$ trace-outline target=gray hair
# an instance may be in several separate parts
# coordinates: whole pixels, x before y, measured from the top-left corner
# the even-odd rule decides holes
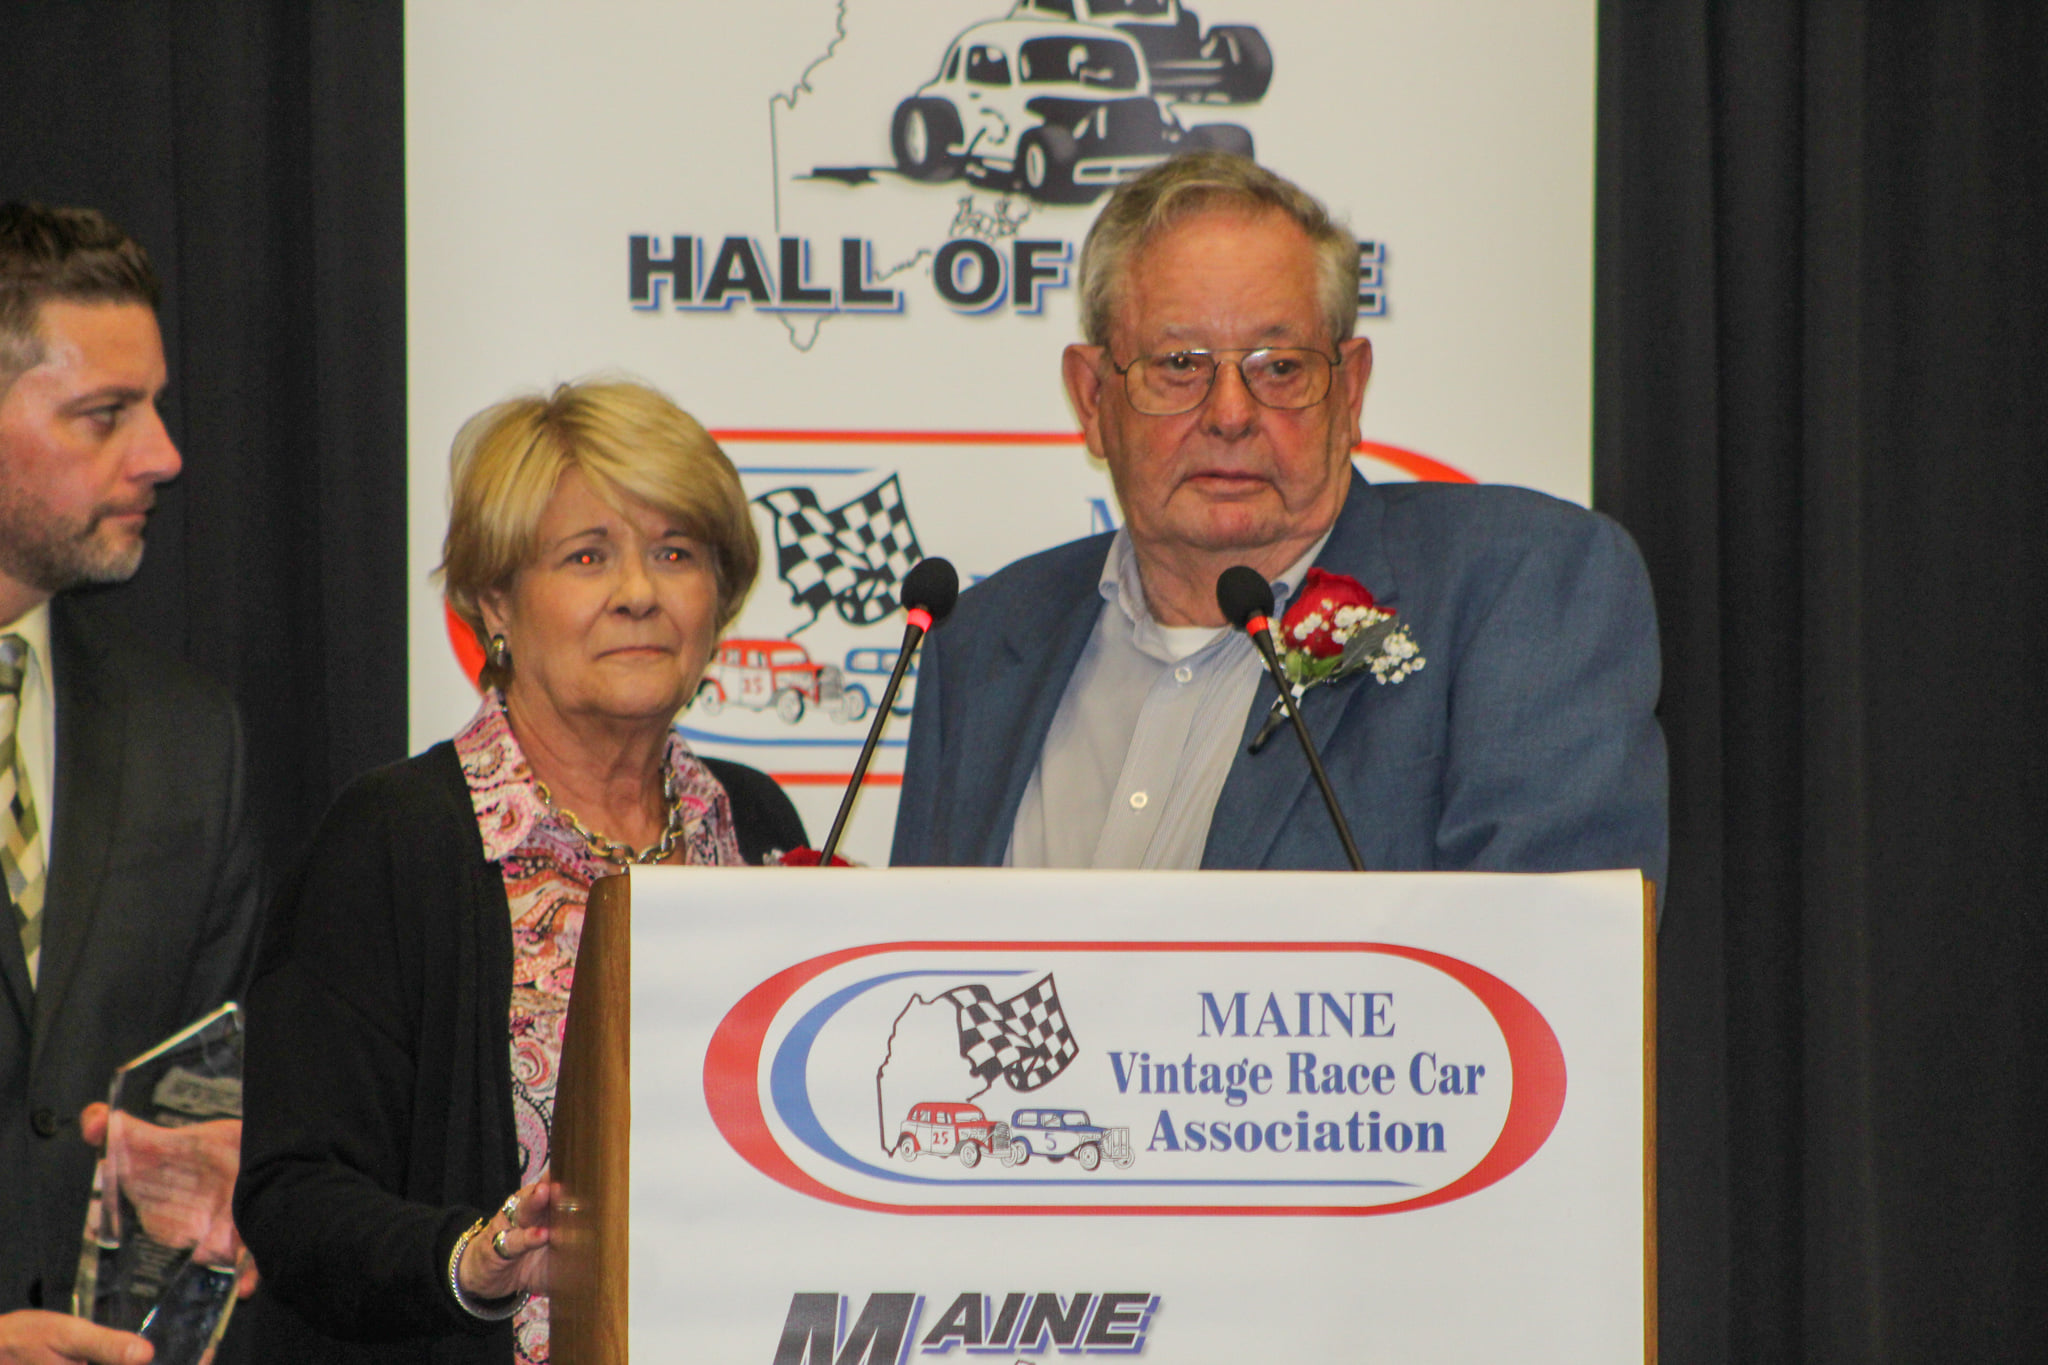
[[[1112,313],[1120,299],[1122,283],[1136,255],[1160,233],[1201,212],[1224,210],[1256,214],[1274,210],[1284,214],[1308,236],[1317,253],[1323,310],[1333,344],[1349,339],[1356,332],[1359,246],[1348,230],[1334,221],[1325,205],[1292,182],[1237,154],[1198,150],[1169,159],[1116,189],[1089,232],[1080,261],[1080,302],[1084,335],[1090,345],[1108,345]]]

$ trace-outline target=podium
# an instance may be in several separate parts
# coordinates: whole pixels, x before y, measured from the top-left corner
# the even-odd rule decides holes
[[[1013,870],[655,869],[598,883],[586,912],[558,1091],[553,1170],[566,1189],[552,1321],[555,1358],[573,1365],[752,1359],[775,1365],[888,1365],[946,1358],[1033,1362],[1100,1353],[1169,1361],[1350,1358],[1631,1362],[1655,1357],[1654,934],[1651,902],[1637,874],[1081,873]]]

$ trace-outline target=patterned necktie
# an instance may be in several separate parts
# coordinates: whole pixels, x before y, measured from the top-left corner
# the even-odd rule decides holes
[[[22,686],[31,654],[29,644],[17,634],[0,635],[0,871],[4,874],[26,958],[30,983],[37,982],[46,878],[42,838],[31,786],[18,741]]]

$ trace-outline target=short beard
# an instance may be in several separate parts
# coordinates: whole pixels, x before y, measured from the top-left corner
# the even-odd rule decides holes
[[[83,586],[126,582],[137,573],[146,547],[141,539],[108,542],[99,535],[108,512],[97,512],[78,530],[52,524],[39,508],[24,505],[0,493],[0,570],[19,582],[45,592],[56,593]]]

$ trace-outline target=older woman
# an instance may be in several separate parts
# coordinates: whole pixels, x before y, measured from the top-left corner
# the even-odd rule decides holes
[[[805,842],[789,801],[760,773],[694,758],[671,727],[756,574],[759,549],[735,471],[702,428],[656,393],[635,384],[589,384],[501,404],[474,417],[457,437],[443,575],[447,600],[488,646],[482,707],[456,739],[354,783],[332,810],[303,868],[279,897],[250,993],[244,1151],[237,1220],[265,1275],[252,1354],[263,1361],[537,1361],[547,1361],[548,1142],[557,1067],[583,909],[591,880],[634,863],[739,863]]]

